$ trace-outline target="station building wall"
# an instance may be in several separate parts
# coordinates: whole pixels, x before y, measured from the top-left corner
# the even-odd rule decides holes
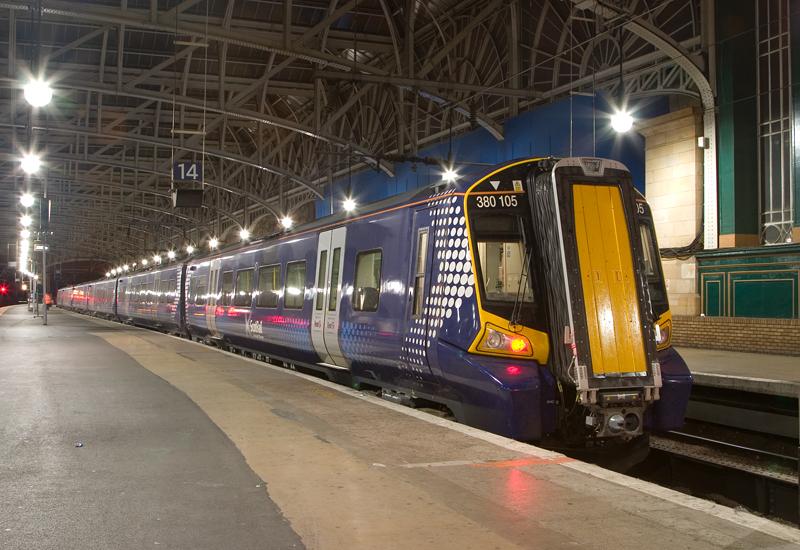
[[[796,318],[800,315],[800,152],[797,142],[800,137],[800,4],[791,0],[731,0],[716,3],[717,55],[716,77],[718,112],[719,249],[697,254],[698,289],[701,314],[715,317]],[[780,233],[768,228],[776,219],[783,220]],[[782,190],[776,207],[775,188],[781,185]]]
[[[645,138],[645,193],[652,211],[660,248],[674,248],[688,246],[702,230],[703,184],[703,152],[697,145],[697,137],[702,135],[701,113],[697,108],[688,107],[643,121],[636,127]],[[684,259],[672,258],[661,258],[671,310],[676,315],[697,315],[702,311],[696,277],[696,258],[689,257]]]

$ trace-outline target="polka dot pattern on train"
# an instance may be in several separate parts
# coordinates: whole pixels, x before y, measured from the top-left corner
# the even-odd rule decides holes
[[[405,367],[416,372],[427,371],[426,350],[432,346],[438,336],[467,312],[470,304],[474,299],[475,283],[468,243],[462,197],[453,195],[453,189],[433,196],[439,198],[433,202],[429,214],[431,221],[430,229],[432,237],[429,242],[433,245],[433,264],[427,275],[433,278],[428,284],[429,292],[425,299],[422,315],[414,319],[404,339],[401,358]]]

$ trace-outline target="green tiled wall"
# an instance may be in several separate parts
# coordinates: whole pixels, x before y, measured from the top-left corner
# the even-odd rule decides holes
[[[800,245],[782,245],[780,246],[737,249],[722,249],[698,253],[698,275],[703,313],[708,316],[752,317],[773,318],[800,318]]]

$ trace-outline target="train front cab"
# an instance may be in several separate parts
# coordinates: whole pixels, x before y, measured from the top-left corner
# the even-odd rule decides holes
[[[460,389],[463,421],[519,439],[540,439],[555,432],[579,442],[588,439],[633,439],[649,429],[671,429],[682,425],[692,379],[681,357],[670,346],[670,316],[649,209],[641,208],[626,168],[599,160],[601,171],[588,175],[579,159],[566,159],[556,166],[555,161],[531,159],[507,165],[470,185],[464,194],[470,257],[474,263],[477,333],[464,323],[447,333],[444,328],[434,353],[446,380]]]
[[[555,379],[547,367],[550,345],[547,328],[527,265],[530,254],[530,217],[523,182],[532,160],[506,165],[476,180],[466,181],[463,187],[433,206],[434,216],[432,231],[433,250],[431,277],[432,310],[435,344],[427,352],[430,362],[441,374],[445,386],[457,395],[454,413],[462,422],[521,440],[539,440],[556,430],[555,401]],[[437,327],[437,314],[443,304],[446,316],[441,326]]]
[[[642,435],[647,426],[665,430],[682,425],[692,379],[684,362],[669,346],[670,317],[651,218],[647,217],[646,203],[634,188],[628,170],[618,162],[603,159],[571,158],[534,170],[529,177],[529,196],[535,237],[541,257],[539,267],[547,299],[552,351],[550,366],[562,389],[560,399],[561,424],[568,423],[574,432],[583,425],[589,438],[630,438]]]

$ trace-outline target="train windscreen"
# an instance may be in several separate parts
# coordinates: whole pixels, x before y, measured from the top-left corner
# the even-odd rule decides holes
[[[510,318],[516,303],[533,304],[534,298],[531,278],[528,271],[527,247],[524,240],[522,223],[524,218],[512,213],[481,213],[474,216],[472,230],[483,306],[485,310],[505,318]],[[525,312],[531,308],[522,308],[522,321],[525,325]]]

